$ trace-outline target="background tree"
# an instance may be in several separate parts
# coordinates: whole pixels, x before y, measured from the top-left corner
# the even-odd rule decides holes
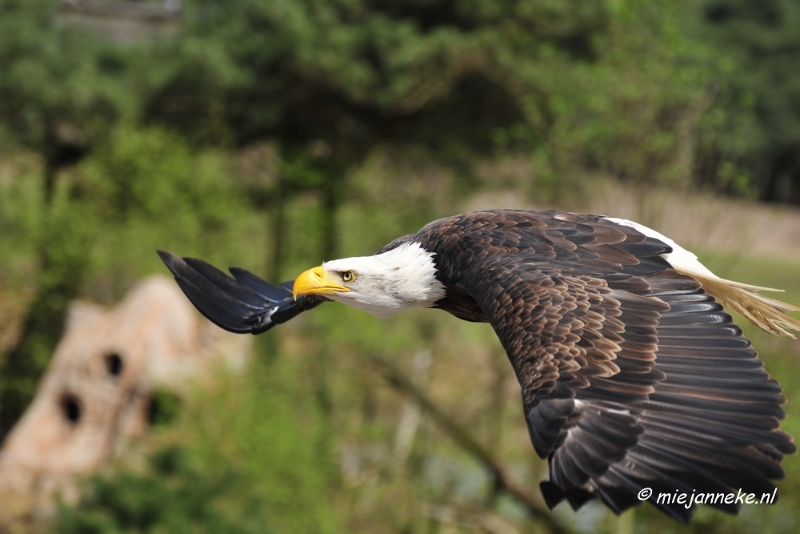
[[[121,91],[118,81],[121,60],[115,50],[82,33],[53,27],[56,2],[49,0],[1,0],[0,5],[0,103],[0,149],[5,155],[18,148],[32,149],[41,159],[42,230],[36,238],[41,276],[15,348],[5,357],[0,374],[0,441],[30,401],[37,382],[61,333],[68,302],[78,295],[86,266],[85,243],[80,221],[71,218],[58,206],[57,193],[59,171],[84,157],[94,141],[107,133],[111,124],[131,107],[131,95]]]
[[[699,182],[706,184],[717,184],[725,191],[742,193],[752,187],[761,199],[782,202],[800,203],[800,76],[795,64],[800,48],[800,35],[796,30],[800,21],[800,5],[790,0],[707,0],[691,4],[682,17],[687,33],[700,46],[705,47],[709,62],[720,73],[712,87],[715,96],[714,107],[705,115],[697,164]]]

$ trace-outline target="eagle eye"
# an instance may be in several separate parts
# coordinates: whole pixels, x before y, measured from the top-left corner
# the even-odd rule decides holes
[[[356,279],[356,275],[354,271],[350,270],[351,271],[346,271],[342,272],[340,276],[344,282],[351,282],[355,280]]]

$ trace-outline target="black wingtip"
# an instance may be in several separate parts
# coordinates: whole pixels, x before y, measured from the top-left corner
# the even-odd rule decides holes
[[[174,276],[177,283],[187,297],[202,314],[218,326],[230,332],[260,334],[278,324],[288,321],[300,313],[314,307],[325,300],[317,297],[302,297],[295,301],[290,290],[282,286],[276,286],[242,269],[232,268],[231,271],[235,278],[231,278],[204,261],[192,258],[182,258],[168,251],[157,250],[158,255]]]
[[[157,250],[156,252],[162,261],[169,269],[174,275],[178,275],[176,271],[179,265],[182,260],[176,255],[168,251],[162,250]]]

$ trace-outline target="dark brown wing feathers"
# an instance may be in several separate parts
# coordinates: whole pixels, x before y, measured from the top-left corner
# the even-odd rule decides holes
[[[672,251],[667,244],[600,217],[558,212],[494,211],[472,213],[433,222],[414,235],[399,239],[385,248],[413,239],[435,254],[439,278],[448,288],[448,296],[437,305],[464,319],[490,322],[506,350],[521,385],[525,415],[533,444],[540,456],[550,458],[550,479],[541,488],[550,507],[566,499],[576,508],[596,496],[618,513],[639,503],[638,491],[647,486],[655,492],[651,502],[676,519],[688,521],[696,506],[658,503],[654,497],[663,492],[727,492],[741,490],[759,495],[774,490],[773,480],[783,478],[782,457],[796,451],[790,436],[779,430],[785,399],[777,382],[770,380],[754,350],[722,307],[692,278],[676,273],[661,255]],[[738,505],[719,503],[715,507],[734,513]]]

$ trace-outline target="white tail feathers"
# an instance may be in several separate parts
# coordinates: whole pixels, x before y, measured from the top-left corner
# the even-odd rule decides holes
[[[710,276],[700,276],[696,271],[683,273],[698,279],[709,294],[713,296],[724,306],[742,315],[761,329],[775,335],[785,335],[797,339],[791,331],[800,332],[800,320],[787,314],[789,312],[799,312],[800,308],[759,294],[758,291],[783,291],[775,289],[744,284],[719,278],[714,275]]]
[[[786,314],[789,312],[799,312],[800,308],[760,295],[758,291],[783,291],[775,289],[744,284],[720,278],[700,263],[696,256],[659,232],[637,223],[627,220],[607,217],[606,219],[617,224],[634,228],[649,237],[657,239],[671,247],[672,251],[662,255],[676,271],[694,278],[700,282],[708,293],[712,295],[724,306],[739,313],[760,328],[772,334],[789,336],[796,339],[791,330],[800,332],[800,320]]]

